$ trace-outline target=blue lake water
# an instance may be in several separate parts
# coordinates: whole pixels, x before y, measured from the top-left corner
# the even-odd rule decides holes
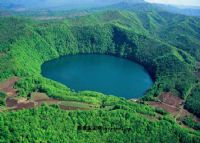
[[[76,91],[84,91],[86,90],[95,91],[110,95],[113,95],[126,98],[138,98],[143,96],[146,91],[150,88],[153,82],[150,76],[146,70],[140,65],[134,62],[125,59],[107,55],[99,55],[94,54],[90,55],[86,55],[64,56],[59,58],[45,63],[42,66],[42,74],[43,76],[61,83]]]

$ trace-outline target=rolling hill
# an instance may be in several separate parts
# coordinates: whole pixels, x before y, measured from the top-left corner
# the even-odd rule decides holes
[[[160,10],[149,4],[139,4],[133,5],[121,4],[88,11],[84,14],[68,16],[64,11],[50,13],[56,17],[61,14],[63,17],[60,19],[39,19],[36,11],[32,15],[4,16],[0,16],[0,80],[3,86],[7,82],[7,88],[2,88],[0,83],[0,102],[2,114],[0,112],[0,141],[5,142],[118,142],[153,142],[196,143],[200,142],[200,126],[198,119],[200,116],[200,103],[198,100],[200,96],[199,66],[200,54],[200,18],[170,13]],[[81,92],[75,92],[61,84],[42,77],[41,72],[41,65],[45,62],[59,57],[64,55],[83,54],[85,53],[90,54],[96,53],[113,55],[135,61],[144,66],[149,72],[154,80],[154,84],[147,92],[143,98],[136,102],[125,99],[89,91]],[[11,98],[18,104],[21,98],[26,100],[27,104],[33,101],[32,96],[35,93],[45,94],[49,100],[57,102],[67,102],[68,107],[73,100],[73,108],[80,110],[60,110],[60,104],[36,106],[35,104],[29,109],[15,111],[7,106]],[[181,101],[181,105],[177,105],[181,111],[174,116],[162,109],[149,106],[149,103],[161,103],[161,97],[166,93],[171,95]],[[185,115],[181,115],[182,111],[190,111]],[[13,94],[15,97],[8,97]],[[11,95],[10,90],[14,90]]]

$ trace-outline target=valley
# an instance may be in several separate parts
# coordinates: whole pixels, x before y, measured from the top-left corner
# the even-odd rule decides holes
[[[157,143],[161,142],[188,143],[200,143],[200,125],[199,121],[200,113],[200,81],[199,74],[200,46],[200,19],[196,17],[170,13],[163,10],[158,9],[153,5],[139,4],[133,4],[113,5],[108,7],[89,10],[79,12],[51,11],[47,14],[51,17],[44,17],[40,18],[40,12],[37,11],[26,13],[21,12],[13,14],[0,16],[0,142],[120,142]],[[102,91],[78,90],[73,90],[68,83],[59,82],[49,77],[44,76],[42,68],[43,64],[57,60],[65,56],[69,57],[68,62],[76,55],[105,55],[113,56],[118,59],[128,60],[136,63],[147,71],[154,82],[143,90],[144,94],[137,96],[132,95],[136,90],[132,89],[122,93],[118,96],[114,94],[100,93]],[[134,83],[129,82],[132,71],[128,67],[124,84],[131,85]],[[125,94],[131,91],[131,97],[135,99],[126,98]],[[110,78],[112,74],[100,75],[106,79]],[[77,60],[73,60],[71,65],[77,68],[82,66],[73,64]],[[113,67],[111,73],[116,73],[117,69]],[[54,69],[58,71],[59,67],[50,65]],[[86,72],[82,72],[80,76],[87,76]],[[112,83],[113,79],[102,84]],[[102,62],[108,64],[108,59]],[[125,71],[124,63],[121,69]],[[101,74],[105,70],[99,70]],[[142,75],[143,78],[146,79],[146,75]],[[124,87],[120,85],[116,89]],[[89,59],[89,61],[94,61],[94,59]],[[119,61],[112,65],[117,65]],[[77,81],[73,83],[77,85]]]

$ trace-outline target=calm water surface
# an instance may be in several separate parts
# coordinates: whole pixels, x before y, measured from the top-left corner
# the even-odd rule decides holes
[[[76,91],[80,91],[89,90],[94,91],[101,92],[105,94],[114,95],[126,98],[138,98],[144,95],[145,91],[149,89],[153,82],[150,76],[144,68],[136,63],[125,59],[119,58],[113,56],[103,55],[77,55],[73,56],[65,56],[58,59],[47,62],[42,65],[42,75],[46,77],[64,84]]]

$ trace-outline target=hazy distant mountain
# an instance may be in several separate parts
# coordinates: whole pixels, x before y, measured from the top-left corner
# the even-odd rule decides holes
[[[134,3],[145,2],[142,0],[72,0],[74,1],[70,0],[1,0],[0,3],[0,8],[8,9],[12,9],[12,10],[20,8],[31,9],[35,9],[52,8],[56,8],[60,7],[62,8],[69,9],[83,7],[97,7],[104,6],[121,2],[129,2]]]
[[[200,17],[200,7],[195,7],[183,6],[179,6],[165,5],[156,5],[159,7],[169,12],[173,13],[182,14],[190,16],[196,16]]]
[[[162,11],[166,11],[171,13],[180,14],[191,16],[196,16],[200,17],[200,7],[182,7],[181,5],[181,7],[170,5],[157,4],[143,3],[136,3],[138,4],[123,2],[119,2],[121,3],[114,4],[107,7],[107,9],[119,9],[123,10],[127,9],[125,10],[142,11],[150,11],[155,10]]]
[[[144,11],[155,10],[164,10],[173,13],[188,15],[193,16],[200,16],[200,7],[179,7],[170,5],[154,4],[150,4],[143,1],[145,0],[72,0],[23,0],[0,0],[0,9],[7,10],[21,11],[26,10],[44,9],[51,10],[65,10],[83,8],[95,8],[104,7],[120,9],[137,10]]]

